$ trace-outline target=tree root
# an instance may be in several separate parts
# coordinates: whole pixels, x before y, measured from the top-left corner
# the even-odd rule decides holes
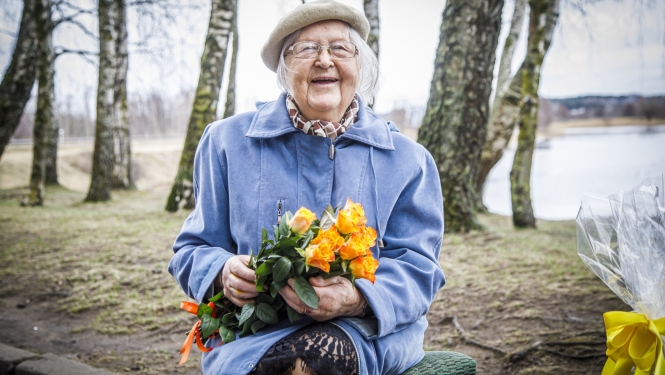
[[[447,324],[452,323],[454,327],[458,332],[465,343],[484,349],[493,351],[501,354],[505,356],[506,361],[511,362],[517,362],[527,357],[532,352],[537,350],[564,357],[574,359],[586,359],[604,356],[605,352],[571,354],[547,348],[550,346],[566,346],[589,345],[594,346],[607,344],[605,340],[576,340],[572,339],[575,337],[598,332],[596,331],[586,331],[578,333],[566,340],[554,341],[538,341],[530,346],[513,352],[509,352],[501,348],[490,345],[473,339],[469,335],[459,322],[457,316],[446,316],[441,320],[440,324]]]
[[[592,353],[586,354],[570,354],[562,352],[544,348],[543,348],[539,350],[541,350],[545,352],[557,355],[568,358],[577,359],[586,359],[598,357],[606,356],[605,352]]]
[[[476,346],[484,349],[494,351],[501,354],[505,356],[508,352],[500,348],[486,344],[471,338],[469,336],[459,322],[456,316],[448,316],[443,318],[441,322],[443,324],[452,322],[455,328],[461,335],[464,342],[468,344]]]

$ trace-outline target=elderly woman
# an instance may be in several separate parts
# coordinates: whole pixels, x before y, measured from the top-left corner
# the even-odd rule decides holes
[[[371,102],[377,86],[378,62],[366,42],[370,24],[361,12],[331,0],[320,0],[301,5],[281,19],[262,49],[262,58],[268,68],[276,72],[284,92],[276,101],[258,104],[256,111],[234,116],[209,125],[201,138],[195,159],[194,188],[197,204],[176,240],[169,270],[189,296],[200,301],[221,290],[238,306],[252,302],[257,295],[254,272],[247,267],[250,252],[260,246],[262,228],[271,228],[285,211],[295,212],[301,205],[320,213],[328,205],[336,206],[350,198],[363,204],[370,225],[378,231],[377,246],[371,250],[379,262],[375,283],[359,278],[354,286],[344,277],[309,279],[320,299],[319,309],[310,310],[295,294],[292,281],[279,292],[289,306],[309,316],[294,323],[285,320],[217,348],[219,338],[207,344],[215,349],[203,355],[202,368],[208,374],[399,374],[423,359],[422,345],[427,322],[424,315],[445,280],[437,259],[443,235],[442,199],[437,168],[428,152],[364,106],[363,101]]]

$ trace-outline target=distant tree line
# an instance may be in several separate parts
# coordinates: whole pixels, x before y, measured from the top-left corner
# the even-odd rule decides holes
[[[182,136],[186,133],[188,119],[190,114],[194,91],[188,90],[180,93],[177,97],[171,98],[163,96],[158,93],[151,93],[144,96],[132,95],[132,99],[128,100],[128,119],[130,132],[134,138],[151,137],[165,137]],[[70,137],[79,138],[89,138],[94,137],[95,127],[94,115],[86,112],[75,111],[71,109],[77,99],[71,97],[66,99],[55,111],[57,122],[63,133],[65,140]],[[32,139],[33,133],[34,116],[35,112],[33,108],[25,110],[12,139]]]
[[[645,97],[637,95],[631,95],[629,96],[588,96],[560,99],[542,99],[539,117],[539,126],[547,126],[550,122],[580,119],[599,118],[636,117],[650,119],[665,119],[665,96],[657,96]]]

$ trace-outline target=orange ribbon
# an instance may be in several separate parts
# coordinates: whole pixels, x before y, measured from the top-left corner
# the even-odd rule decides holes
[[[182,357],[179,364],[182,364],[186,362],[190,353],[193,342],[195,341],[199,349],[203,352],[208,352],[212,350],[212,348],[206,348],[201,339],[200,332],[201,321],[199,319],[193,326],[189,332],[185,341],[181,348],[180,353]],[[182,301],[180,308],[192,314],[197,315],[198,305],[192,302]],[[211,302],[207,304],[213,309],[212,317],[216,317],[215,304]]]

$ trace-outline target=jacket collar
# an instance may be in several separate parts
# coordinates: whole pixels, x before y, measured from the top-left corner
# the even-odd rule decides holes
[[[253,118],[245,137],[258,138],[271,138],[280,136],[288,133],[301,131],[295,128],[289,116],[285,104],[286,94],[284,91],[276,101],[268,102],[257,102],[257,111]],[[351,139],[377,148],[389,150],[394,150],[392,135],[389,125],[372,111],[365,107],[359,98],[358,121],[337,139]]]

